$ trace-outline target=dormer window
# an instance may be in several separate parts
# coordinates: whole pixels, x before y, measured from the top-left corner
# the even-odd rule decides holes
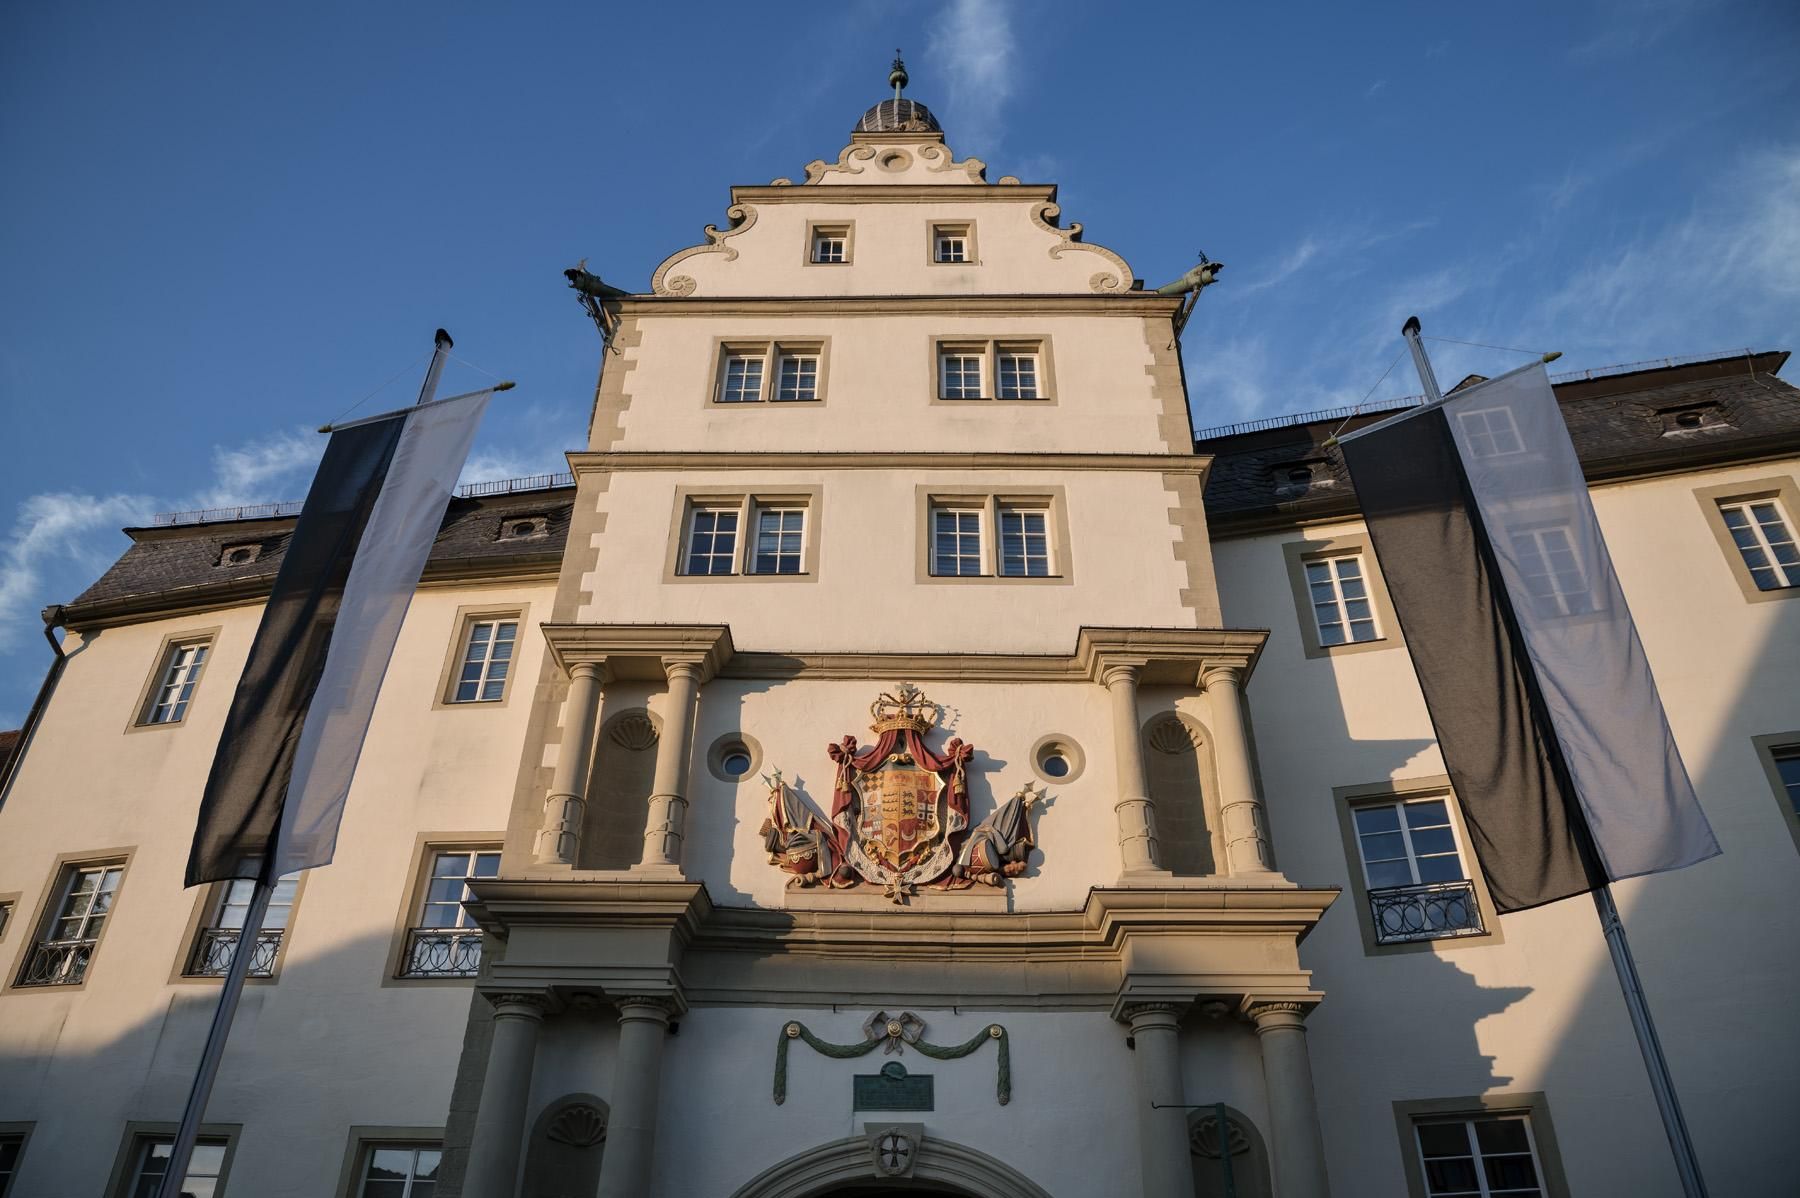
[[[809,238],[810,244],[809,262],[813,264],[846,264],[850,263],[851,228],[848,224],[811,225]]]
[[[220,567],[234,567],[248,565],[258,560],[263,547],[261,542],[229,544],[222,547],[218,563]]]
[[[527,515],[504,517],[500,524],[497,540],[516,540],[547,537],[549,529],[549,515],[540,513]]]
[[[1718,401],[1709,399],[1694,403],[1658,409],[1657,413],[1663,436],[1676,435],[1706,430],[1716,430],[1730,427],[1730,422]]]

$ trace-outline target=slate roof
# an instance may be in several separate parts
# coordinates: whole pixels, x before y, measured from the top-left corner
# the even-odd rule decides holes
[[[1800,390],[1774,375],[1789,358],[1786,350],[1635,371],[1556,384],[1555,390],[1585,473],[1591,481],[1800,452]],[[1382,420],[1399,408],[1344,418],[1338,417],[1196,441],[1196,452],[1214,455],[1205,493],[1209,527],[1214,536],[1247,533],[1355,513],[1357,501],[1340,452],[1323,444],[1331,437]],[[1686,429],[1676,421],[1683,410],[1695,413],[1700,427]]]
[[[67,618],[72,627],[146,606],[183,606],[244,601],[268,594],[296,521],[290,517],[167,527],[125,529],[134,543],[97,581],[67,606]],[[562,557],[575,489],[562,487],[490,497],[452,500],[427,563],[425,578],[472,574],[498,574],[553,569]],[[532,537],[500,539],[502,521],[538,513],[548,517],[546,532]],[[225,547],[256,545],[256,559],[244,565],[220,564]]]

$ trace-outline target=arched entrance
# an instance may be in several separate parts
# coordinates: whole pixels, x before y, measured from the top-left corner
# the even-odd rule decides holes
[[[877,1171],[867,1137],[851,1137],[812,1148],[762,1172],[735,1192],[732,1198],[915,1198],[920,1195],[955,1195],[964,1198],[1051,1198],[1050,1194],[1008,1165],[975,1149],[934,1137],[925,1137],[907,1178],[884,1177]]]

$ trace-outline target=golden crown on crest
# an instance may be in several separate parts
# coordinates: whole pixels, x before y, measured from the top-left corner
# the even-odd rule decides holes
[[[936,721],[938,713],[936,705],[929,700],[920,689],[908,682],[896,686],[892,692],[884,692],[871,704],[870,711],[875,721],[871,730],[878,733],[901,729],[922,733],[929,729]]]

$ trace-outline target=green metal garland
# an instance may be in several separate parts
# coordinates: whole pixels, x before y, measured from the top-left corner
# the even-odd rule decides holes
[[[859,1058],[890,1041],[891,1037],[884,1035],[853,1044],[834,1044],[819,1038],[798,1021],[790,1021],[779,1031],[773,1089],[774,1102],[779,1105],[785,1103],[789,1041],[801,1039],[820,1054],[839,1060]],[[1010,1053],[1008,1032],[1000,1024],[991,1024],[958,1046],[937,1046],[920,1039],[911,1041],[910,1045],[925,1056],[940,1060],[955,1060],[971,1055],[986,1042],[998,1041],[998,1055],[996,1097],[1001,1106],[1010,1102]]]

